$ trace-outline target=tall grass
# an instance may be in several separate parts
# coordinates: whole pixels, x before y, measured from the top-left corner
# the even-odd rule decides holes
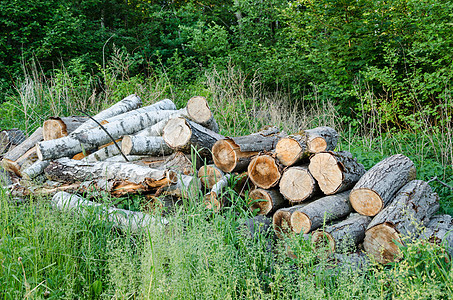
[[[226,191],[232,201],[231,206],[218,213],[204,210],[202,196],[187,200],[168,216],[169,226],[151,228],[135,235],[116,229],[95,211],[78,215],[53,210],[46,198],[33,197],[21,205],[0,188],[0,297],[4,299],[26,298],[76,299],[256,299],[446,299],[452,297],[453,267],[440,246],[419,242],[402,247],[403,261],[385,267],[373,263],[358,269],[351,266],[336,267],[335,261],[321,255],[301,236],[271,242],[264,232],[250,238],[240,230],[240,223],[253,216],[247,207],[247,201],[230,189]],[[323,125],[335,127],[342,137],[338,149],[350,151],[368,168],[387,155],[401,153],[408,155],[417,165],[419,178],[426,180],[436,176],[453,185],[451,123],[430,124],[429,118],[421,116],[424,126],[404,132],[380,130],[378,113],[354,128],[339,117],[332,100],[319,98],[315,106],[306,106],[304,99],[290,99],[284,91],[270,92],[265,90],[257,74],[249,79],[238,68],[230,67],[221,73],[215,69],[205,73],[203,80],[189,87],[183,87],[171,82],[163,75],[152,78],[128,77],[127,57],[118,51],[113,63],[107,64],[101,86],[98,78],[78,74],[76,69],[63,68],[50,77],[43,76],[38,67],[32,68],[18,87],[18,93],[9,97],[9,102],[0,107],[9,114],[0,126],[22,125],[29,129],[37,126],[49,115],[74,114],[79,109],[95,112],[135,91],[147,104],[165,97],[172,97],[181,108],[190,96],[200,94],[207,97],[223,134],[234,136],[253,132],[266,125],[277,125],[289,133],[295,133],[303,129]],[[453,213],[453,198],[447,188],[431,183],[440,196],[442,211]],[[441,110],[447,121],[451,116],[451,97],[446,97]],[[111,205],[122,200],[96,199]],[[369,103],[373,94],[364,93],[363,101]],[[10,113],[9,108],[16,109],[17,114]],[[146,200],[139,198],[144,206]]]

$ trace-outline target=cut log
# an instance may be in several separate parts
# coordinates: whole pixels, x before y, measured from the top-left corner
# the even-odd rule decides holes
[[[67,135],[75,130],[88,120],[88,117],[78,116],[73,116],[69,117],[52,117],[47,120],[43,123],[43,141],[51,140],[63,137]]]
[[[320,188],[324,194],[329,195],[341,192],[353,188],[354,186],[363,175],[365,172],[364,166],[355,159],[350,152],[344,151],[339,152],[322,152],[316,154],[310,158],[309,170],[318,183]]]
[[[453,259],[453,220],[452,216],[444,214],[445,215],[437,215],[432,218],[427,225],[421,236],[422,238],[426,239],[430,242],[436,244],[444,246],[446,250],[450,257],[450,260]]]
[[[12,129],[0,131],[0,155],[7,152],[8,151],[13,147],[20,144],[25,141],[26,138],[24,134],[21,130],[17,128]]]
[[[179,174],[177,177],[177,182],[163,187],[156,193],[156,197],[161,195],[166,196],[171,196],[181,198],[191,199],[198,198],[200,193],[201,186],[200,182],[196,176],[192,176]]]
[[[251,201],[249,202],[250,206],[250,209],[253,213],[256,209],[259,215],[270,215],[279,209],[287,205],[287,201],[283,197],[278,191],[277,189],[266,190],[258,188],[251,191],[249,194]]]
[[[432,190],[428,183],[418,180],[413,180],[402,187],[388,206],[375,216],[367,228],[364,244],[364,248],[368,254],[374,257],[377,262],[384,264],[396,260],[399,253],[398,244],[404,244],[406,238],[411,241],[418,237],[419,233],[418,227],[424,225],[428,224],[431,217],[439,208],[438,197]]]
[[[51,162],[49,166],[45,169],[45,173],[48,179],[68,183],[79,181],[96,180],[99,189],[108,191],[114,196],[118,196],[130,193],[135,193],[141,191],[150,191],[177,182],[176,173],[168,170],[159,170],[127,163],[96,162],[98,163],[76,161],[64,158]]]
[[[139,108],[142,104],[141,99],[137,95],[133,94],[120,101],[113,105],[107,109],[100,112],[92,117],[98,122],[100,122],[111,117]],[[98,126],[95,121],[89,119],[75,130],[74,129],[73,133],[81,132],[89,128]]]
[[[51,202],[53,206],[60,210],[73,211],[77,214],[81,213],[84,214],[92,207],[99,207],[103,209],[96,211],[100,219],[105,219],[112,223],[117,227],[135,232],[154,226],[161,226],[169,223],[165,218],[157,219],[149,215],[138,212],[110,207],[109,208],[105,207],[101,204],[89,201],[79,196],[70,194],[65,192],[59,192],[53,196]]]
[[[204,203],[206,207],[206,209],[211,210],[215,212],[219,212],[221,208],[225,205],[224,201],[224,197],[222,195],[222,190],[226,188],[228,185],[229,180],[231,175],[229,174],[225,174],[212,188],[210,193],[206,194],[204,197]]]
[[[276,234],[278,238],[282,238],[286,235],[292,234],[290,233],[293,232],[291,224],[291,217],[292,213],[298,209],[305,207],[308,203],[307,201],[307,203],[303,203],[295,206],[285,208],[281,208],[276,211],[273,216],[273,227]]]
[[[326,227],[323,229],[313,232],[312,237],[312,242],[315,246],[315,248],[320,248],[327,243],[329,253],[339,252],[341,253],[355,251],[358,244],[362,242],[365,236],[365,232],[368,225],[371,221],[371,217],[365,216],[355,213],[351,213],[348,218],[342,221]]]
[[[63,157],[72,157],[77,154],[87,152],[98,148],[94,145],[86,144],[79,143],[81,142],[69,135],[58,139],[45,141],[40,142],[36,144],[38,157],[41,161],[47,160],[51,160]]]
[[[280,133],[280,130],[276,127],[271,127],[261,130],[261,131],[250,135],[238,137],[229,137],[221,140],[215,143],[212,149],[212,153],[214,162],[218,168],[225,172],[238,172],[246,170],[253,156],[258,154],[263,151],[272,151],[279,139],[283,137],[284,133]]]
[[[112,141],[111,137],[115,140],[125,135],[129,135],[133,134],[166,118],[175,112],[171,110],[157,110],[134,115],[126,119],[118,120],[114,122],[103,124],[104,129],[97,127],[91,128],[71,134],[70,136],[84,144],[92,144],[98,146],[106,144]],[[110,136],[105,132],[105,131],[109,132]]]
[[[200,96],[196,96],[188,100],[187,106],[187,113],[189,118],[193,121],[217,133],[219,132],[219,127],[210,109],[205,97]]]
[[[174,103],[169,99],[165,99],[148,106],[135,109],[118,115],[113,116],[103,120],[101,124],[104,124],[111,123],[123,120],[126,120],[134,116],[136,116],[145,113],[150,113],[150,112],[163,110],[176,112],[176,107]],[[95,127],[97,126],[92,126]]]
[[[121,151],[126,155],[148,155],[152,156],[167,155],[173,153],[173,149],[167,145],[162,137],[153,136],[149,137],[145,136],[135,136],[125,135],[122,140]]]
[[[5,158],[2,160],[2,164],[5,169],[6,170],[15,173],[17,176],[22,177],[22,172],[20,171],[26,168],[27,168],[33,164],[34,162],[38,160],[38,159],[35,148],[31,148],[25,153],[15,161],[11,161]]]
[[[308,233],[322,226],[328,222],[344,217],[351,213],[352,209],[348,200],[350,191],[345,191],[345,192],[334,195],[324,197],[314,201],[307,205],[294,211],[291,215],[291,228],[296,233]]]
[[[397,191],[403,186],[416,177],[416,169],[414,163],[407,157],[401,154],[396,154],[381,161],[364,174],[351,191],[350,197],[350,201],[355,211],[363,215],[374,216],[380,212],[394,197]]]
[[[284,166],[292,166],[302,161],[310,156],[310,154],[325,151],[330,151],[335,149],[338,141],[338,133],[333,128],[327,127],[318,127],[313,129],[303,131],[302,134],[285,137],[279,140],[275,148],[276,157]]]
[[[217,141],[223,139],[224,137],[196,123],[180,117],[181,118],[176,118],[170,119],[164,129],[163,136],[166,143],[172,148],[179,151],[190,153],[192,145],[202,157],[206,157],[210,155],[212,147]]]
[[[209,164],[211,165],[205,165],[201,167],[198,171],[198,177],[205,187],[210,190],[214,185],[216,183],[224,176],[224,173],[218,168],[213,164]]]
[[[263,155],[259,155],[253,158],[248,167],[248,174],[251,181],[258,187],[264,189],[268,189],[277,185],[281,177],[283,167],[279,163],[274,157],[270,155],[265,154]]]
[[[92,162],[99,161],[104,161],[110,158],[117,156],[120,152],[118,148],[114,143],[110,145],[102,148],[98,150],[83,158],[84,161],[88,161]],[[122,142],[120,141],[116,144],[120,147],[122,147]]]
[[[198,156],[193,155],[193,156],[180,152],[176,152],[168,157],[166,157],[165,161],[157,169],[165,169],[172,170],[177,173],[187,175],[193,176],[197,169],[201,165],[201,161]]]
[[[31,180],[42,174],[43,174],[44,170],[50,163],[49,161],[43,161],[37,160],[37,161],[27,168],[22,171],[22,176],[24,179]]]
[[[281,194],[292,203],[299,203],[316,195],[319,191],[318,185],[316,181],[310,173],[307,166],[294,166],[286,169],[283,174],[279,185]]]
[[[42,131],[42,127],[39,127],[35,132],[24,141],[18,145],[13,149],[5,154],[3,157],[5,159],[13,162],[16,161],[28,151],[32,148],[35,147],[36,143],[40,142],[43,138]]]

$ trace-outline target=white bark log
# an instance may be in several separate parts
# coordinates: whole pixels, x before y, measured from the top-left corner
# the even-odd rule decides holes
[[[101,204],[89,201],[79,196],[70,194],[65,192],[59,192],[53,196],[51,201],[53,206],[59,210],[68,211],[72,211],[75,213],[79,213],[86,214],[88,209],[95,207],[101,208],[101,211],[97,210],[96,212],[99,218],[104,218],[118,227],[122,229],[126,229],[130,228],[132,232],[137,232],[141,230],[155,226],[160,226],[168,224],[168,220],[164,218],[159,219],[144,213],[109,207],[105,207]]]
[[[70,135],[58,139],[40,142],[36,145],[37,149],[38,158],[41,160],[51,160],[63,157],[72,157],[75,155],[84,151],[90,151],[96,149],[95,145],[86,144],[82,144],[82,143]]]
[[[82,161],[94,162],[99,161],[105,161],[120,154],[118,147],[114,144],[111,145],[107,146],[98,150],[94,152],[82,159]],[[116,144],[120,147],[122,147],[122,142],[120,141]]]
[[[216,184],[214,184],[212,188],[210,193],[206,194],[204,197],[204,202],[206,206],[206,209],[212,210],[216,212],[220,211],[220,209],[224,206],[224,202],[222,198],[222,192],[228,185],[229,180],[231,176],[230,174],[226,174],[219,180],[218,180]]]
[[[123,137],[122,144],[122,152],[126,155],[148,155],[155,156],[164,155],[168,155],[174,152],[172,148],[167,145],[162,137],[154,136],[149,137],[145,136],[135,136],[127,135]]]
[[[36,177],[40,175],[44,172],[44,169],[48,166],[50,162],[48,161],[43,161],[39,160],[21,172],[23,177],[24,178],[28,180],[34,179]]]

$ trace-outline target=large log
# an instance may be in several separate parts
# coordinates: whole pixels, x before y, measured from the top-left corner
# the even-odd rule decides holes
[[[403,186],[416,177],[416,169],[414,163],[407,157],[401,154],[397,154],[383,160],[374,166],[361,177],[352,190],[350,196],[350,201],[355,211],[363,215],[374,216],[380,212],[394,197],[397,191]]]
[[[250,209],[253,213],[256,210],[258,210],[257,214],[262,215],[270,215],[279,209],[287,205],[287,201],[283,197],[278,191],[277,189],[266,190],[258,188],[253,190],[249,194],[249,198],[251,199],[250,203]]]
[[[355,213],[351,213],[346,219],[342,221],[313,232],[312,237],[312,242],[316,248],[321,248],[327,241],[328,253],[339,252],[341,253],[355,251],[358,244],[362,242],[365,236],[365,232],[367,227],[371,221],[371,217],[365,216]]]
[[[215,212],[219,212],[221,208],[225,205],[225,200],[222,194],[222,192],[228,185],[231,175],[229,174],[225,174],[212,188],[210,192],[204,196],[204,202],[206,209],[211,210]]]
[[[427,240],[432,243],[437,244],[444,246],[451,259],[453,259],[453,220],[452,216],[444,214],[445,215],[437,215],[431,218],[425,229],[422,234],[421,237]]]
[[[312,129],[303,131],[301,134],[289,136],[283,138],[279,140],[275,147],[276,158],[285,166],[292,166],[302,161],[310,156],[311,154],[323,151],[330,151],[335,149],[338,141],[338,133],[333,129],[329,127],[319,127]]]
[[[107,191],[116,196],[142,191],[151,191],[176,182],[176,173],[168,170],[159,170],[133,164],[123,163],[99,162],[94,163],[90,162],[84,162],[71,160],[66,158],[63,158],[56,161],[51,162],[49,166],[45,169],[45,173],[48,179],[56,181],[69,183],[79,181],[95,180],[99,188]]]
[[[108,108],[100,112],[93,117],[97,122],[101,122],[106,119],[138,108],[143,104],[141,100],[136,94],[132,94]],[[80,132],[89,128],[96,127],[97,125],[95,121],[89,119],[72,132],[75,133]]]
[[[212,149],[212,153],[214,162],[218,168],[225,172],[239,172],[247,169],[252,157],[263,151],[270,151],[274,149],[277,142],[284,134],[276,127],[270,127],[246,136],[234,137],[228,137],[215,143]]]
[[[96,149],[97,147],[96,145],[86,144],[82,144],[82,143],[70,135],[64,137],[52,140],[44,141],[40,142],[36,144],[36,148],[38,157],[41,161],[55,159],[63,157],[72,157],[77,154],[82,153]]]
[[[135,136],[127,135],[123,137],[121,149],[124,155],[148,155],[152,156],[167,155],[173,153],[173,149],[167,145],[162,137],[154,136]]]
[[[88,117],[80,116],[72,116],[68,117],[52,117],[47,120],[43,123],[43,141],[51,140],[59,138],[66,136],[81,126],[82,124],[88,120]]]
[[[14,129],[4,130],[0,131],[0,155],[7,152],[10,149],[15,146],[18,145],[23,142],[26,138],[22,130],[21,130],[17,128],[12,128]]]
[[[210,190],[224,175],[224,173],[218,168],[213,164],[208,164],[210,165],[205,165],[201,167],[198,171],[198,177],[205,187]]]
[[[210,155],[212,147],[217,141],[223,139],[223,136],[196,123],[181,117],[170,119],[164,129],[163,136],[164,140],[169,146],[177,151],[180,151],[190,153],[192,145],[202,157],[206,157]]]
[[[341,193],[324,197],[316,200],[305,206],[294,211],[291,215],[291,228],[296,233],[308,233],[322,226],[328,222],[344,217],[351,213],[352,209],[348,200],[350,191],[346,191]]]
[[[251,181],[258,187],[264,189],[268,189],[277,185],[281,177],[283,168],[279,163],[273,156],[266,154],[262,155],[258,155],[253,158],[248,166],[248,174]]]
[[[169,223],[165,218],[157,219],[156,218],[144,213],[109,207],[105,207],[101,204],[89,201],[79,196],[70,194],[65,192],[59,192],[53,196],[51,202],[53,206],[60,210],[69,211],[73,211],[77,214],[86,214],[91,207],[98,207],[102,209],[96,210],[96,214],[98,214],[101,219],[105,219],[114,224],[115,226],[125,230],[129,229],[134,232],[154,226],[161,226]]]
[[[316,181],[312,175],[309,171],[307,166],[296,166],[294,167],[290,167],[285,170],[280,181],[279,185],[281,194],[292,203],[299,203],[314,196],[319,191],[319,187]]]
[[[321,152],[316,154],[310,158],[309,170],[318,183],[320,188],[324,194],[329,195],[341,192],[353,188],[354,186],[363,175],[365,173],[365,169],[363,165],[357,162],[350,152],[345,151],[337,152],[333,152]]]
[[[33,134],[20,144],[10,151],[5,154],[2,160],[2,164],[6,170],[13,172],[18,176],[22,176],[20,171],[22,167],[30,165],[36,160],[36,149],[34,148],[37,143],[42,140],[42,127],[39,127]]]
[[[175,153],[166,158],[164,162],[157,169],[169,169],[181,174],[193,176],[194,174],[201,164],[201,160],[198,156],[194,155],[193,156],[179,152],[175,152]]]
[[[113,144],[103,147],[96,151],[88,155],[81,160],[93,162],[98,161],[105,161],[120,154],[120,149],[119,151],[118,147],[122,148],[122,141],[117,141],[117,145]]]
[[[282,238],[286,235],[288,235],[293,231],[291,223],[291,216],[294,211],[301,208],[305,207],[308,203],[307,201],[307,203],[303,203],[295,206],[285,208],[281,208],[276,211],[273,216],[273,227],[276,234],[278,238]]]
[[[418,237],[420,226],[428,224],[430,218],[439,209],[438,196],[432,190],[428,183],[420,180],[413,180],[402,187],[388,206],[375,216],[367,228],[364,243],[364,247],[367,253],[372,256],[380,263],[386,263],[394,261],[399,253],[398,244],[404,245],[406,240],[403,237],[411,241]]]
[[[188,100],[187,107],[186,106],[188,116],[191,120],[217,133],[219,132],[219,127],[210,109],[205,97],[199,96],[195,96]]]

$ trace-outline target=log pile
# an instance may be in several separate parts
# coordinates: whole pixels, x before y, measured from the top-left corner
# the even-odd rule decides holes
[[[317,250],[333,255],[358,252],[362,249],[377,262],[386,263],[397,260],[400,254],[398,246],[418,238],[424,238],[432,242],[445,244],[449,253],[453,255],[453,220],[447,216],[434,216],[439,207],[437,196],[426,182],[415,180],[416,171],[413,161],[401,154],[394,155],[383,160],[367,171],[348,151],[337,151],[338,133],[331,127],[319,127],[288,135],[276,127],[268,127],[249,135],[235,137],[223,136],[205,98],[198,96],[189,99],[185,108],[177,110],[175,105],[169,98],[142,108],[142,100],[136,95],[131,95],[92,117],[52,117],[27,138],[16,129],[0,132],[0,146],[3,151],[2,166],[13,178],[7,187],[13,196],[54,195],[55,207],[89,205],[96,205],[75,195],[72,199],[66,192],[83,194],[87,197],[103,192],[115,197],[138,194],[148,201],[148,206],[171,206],[183,198],[198,200],[201,205],[215,213],[236,202],[237,198],[244,197],[251,213],[261,216],[245,222],[248,226],[263,222],[263,228],[271,228],[276,237],[285,240],[300,235],[311,241]],[[134,231],[138,226],[137,218],[148,220],[146,216],[125,212],[132,220],[114,219],[122,227],[126,221],[133,223]]]

